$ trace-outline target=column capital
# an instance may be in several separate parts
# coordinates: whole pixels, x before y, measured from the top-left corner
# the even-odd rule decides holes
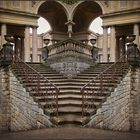
[[[26,28],[24,29],[32,28],[30,27],[32,26],[28,25],[23,26]]]
[[[103,29],[106,29],[110,26],[102,26]]]
[[[31,28],[35,29],[36,27],[36,29],[40,26],[31,26]]]

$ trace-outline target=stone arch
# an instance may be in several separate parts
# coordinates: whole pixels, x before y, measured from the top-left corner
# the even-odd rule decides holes
[[[104,3],[101,1],[92,1],[98,4],[101,8],[102,9],[102,13],[105,14],[106,12],[106,7],[105,3]],[[74,7],[71,15],[71,19],[73,19],[75,13],[78,7],[81,3],[86,2],[84,1],[80,1],[78,2],[74,5]]]
[[[73,27],[73,31],[76,32],[83,32],[88,31],[89,27],[89,26],[94,19],[99,16],[105,13],[105,4],[103,2],[97,1],[84,1],[82,2],[78,2],[73,11],[72,16],[71,14],[72,18],[71,16],[72,20],[76,23],[75,24]]]
[[[52,31],[57,32],[67,32],[67,26],[65,24],[68,20],[68,14],[66,9],[60,2],[54,1],[47,1],[49,0],[45,1],[37,2],[34,7],[35,7],[35,12],[39,15],[46,19],[49,23],[51,27]]]

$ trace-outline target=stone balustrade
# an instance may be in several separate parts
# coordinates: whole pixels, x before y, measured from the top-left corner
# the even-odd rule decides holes
[[[51,67],[57,71],[60,71],[58,72],[62,73],[68,77],[70,77],[70,78],[84,70],[88,68],[93,59],[92,60],[92,55],[91,51],[93,47],[78,41],[72,39],[68,39],[64,41],[62,41],[47,47],[49,51],[48,55],[48,59],[47,60],[50,64]]]
[[[53,55],[57,55],[61,53],[65,53],[63,52],[68,53],[66,52],[78,53],[87,55],[91,56],[92,54],[91,55],[92,46],[87,45],[81,42],[71,39],[67,39],[67,40],[60,42],[57,43],[50,46],[48,46],[49,53],[48,55],[49,57]]]

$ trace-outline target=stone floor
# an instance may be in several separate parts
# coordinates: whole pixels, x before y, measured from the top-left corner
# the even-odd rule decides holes
[[[113,131],[104,130],[88,128],[79,128],[65,127],[63,128],[52,128],[37,130],[28,131],[24,132],[8,133],[6,133],[0,134],[0,140],[140,140],[140,133],[121,132],[116,132],[118,131],[113,132]]]

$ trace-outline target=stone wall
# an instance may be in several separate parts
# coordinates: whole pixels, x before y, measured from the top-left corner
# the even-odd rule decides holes
[[[111,93],[111,94],[107,99],[102,105],[102,107],[98,109],[96,115],[92,116],[90,121],[87,126],[90,127],[100,128],[107,129],[123,131],[132,131],[130,130],[136,131],[140,131],[140,87],[140,69],[133,69],[133,67],[121,82],[115,89],[115,91]]]
[[[49,120],[50,118],[44,114],[43,110],[42,109],[38,107],[38,103],[34,102],[33,97],[32,98],[29,94],[12,73],[7,68],[7,71],[3,69],[0,69],[0,132],[5,131],[15,131],[28,130],[32,129],[43,128],[52,126],[52,124]]]
[[[27,91],[25,89],[15,77],[12,73],[11,71],[10,74],[10,99],[11,117],[11,131],[28,130],[32,129],[41,128],[49,127],[52,125],[50,121],[49,120],[50,118],[44,114],[43,110],[42,109],[38,107],[38,103],[34,102],[33,97],[31,97]]]
[[[9,130],[10,128],[10,108],[9,103],[10,99],[9,84],[9,74],[8,69],[4,68],[6,69],[0,68],[0,132]]]
[[[138,69],[133,69],[131,75],[131,86],[130,101],[130,130],[135,131],[140,131],[140,68],[136,68]]]

